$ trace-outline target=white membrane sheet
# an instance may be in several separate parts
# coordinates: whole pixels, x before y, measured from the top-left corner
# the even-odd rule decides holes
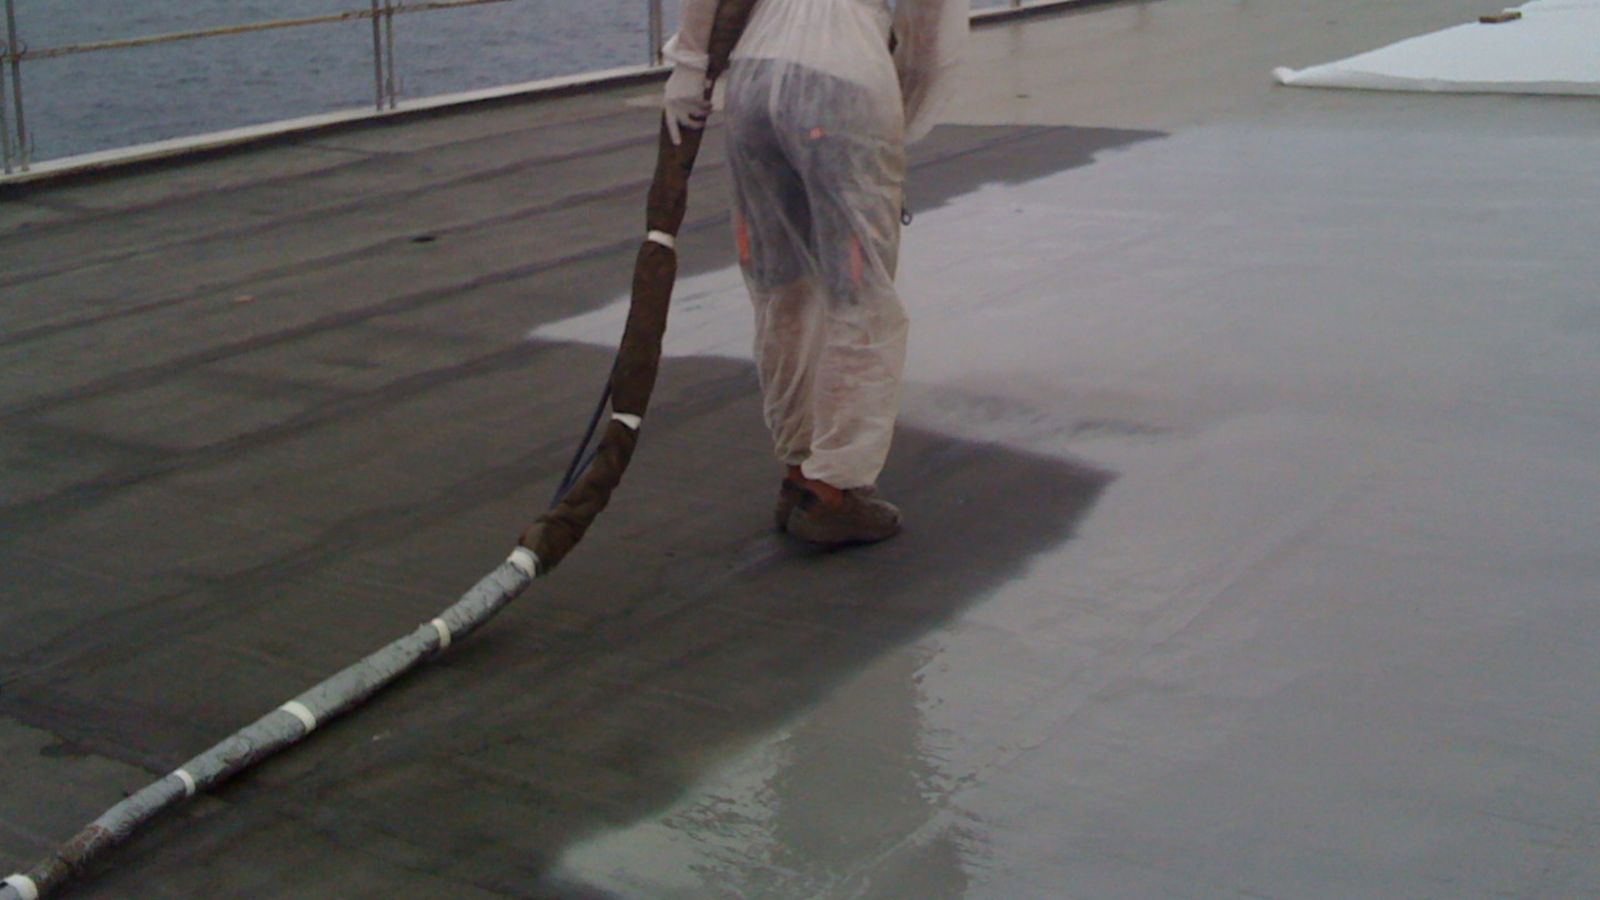
[[[1571,95],[1600,95],[1600,0],[1537,0],[1513,9],[1523,15],[1517,20],[1495,24],[1473,22],[1414,38],[1343,60],[1299,70],[1278,67],[1273,73],[1278,82],[1293,86],[1382,90]]]

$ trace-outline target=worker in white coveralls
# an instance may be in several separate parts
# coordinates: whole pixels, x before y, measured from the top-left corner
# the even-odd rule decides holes
[[[893,283],[897,262],[907,144],[925,135],[953,86],[955,66],[967,40],[969,0],[757,0],[726,77],[727,147],[735,192],[735,234],[739,257],[756,315],[755,357],[776,455],[788,467],[777,506],[777,527],[804,541],[829,545],[874,542],[899,533],[901,512],[874,491],[892,441],[905,358],[908,320]],[[666,125],[676,142],[683,128],[702,128],[711,109],[705,99],[707,50],[717,0],[683,0],[680,29],[664,50],[675,66],[665,89]]]

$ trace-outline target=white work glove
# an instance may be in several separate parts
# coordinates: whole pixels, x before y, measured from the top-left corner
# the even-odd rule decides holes
[[[674,145],[681,144],[681,128],[703,129],[712,106],[706,95],[706,73],[704,69],[680,62],[674,68],[666,84],[664,92],[664,108],[666,127]]]

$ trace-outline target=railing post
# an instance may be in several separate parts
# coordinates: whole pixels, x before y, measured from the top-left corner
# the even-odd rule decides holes
[[[388,109],[396,108],[398,90],[396,77],[394,27],[395,13],[393,0],[384,0],[385,24],[385,85],[388,101]]]
[[[9,117],[6,110],[7,81],[6,70],[11,51],[9,37],[0,45],[0,169],[8,176],[13,170],[12,140],[9,123]]]
[[[380,20],[380,0],[371,0],[371,11],[375,84],[375,108],[379,111],[383,110],[385,90],[383,45],[382,36],[382,24]]]
[[[663,0],[649,0],[648,4],[649,10],[649,64],[653,66],[663,65],[662,49],[665,41],[664,31]]]
[[[10,68],[12,97],[14,102],[15,118],[14,123],[15,155],[23,172],[29,169],[30,154],[24,107],[20,65],[20,58],[23,51],[18,36],[15,13],[14,0],[5,0],[6,22],[6,61]],[[11,153],[7,152],[7,173],[11,170]],[[3,91],[0,91],[0,106],[4,103]],[[0,79],[1,87],[4,79]]]

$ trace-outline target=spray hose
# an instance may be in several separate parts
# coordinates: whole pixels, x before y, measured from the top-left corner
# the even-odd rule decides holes
[[[509,558],[434,619],[324,681],[118,803],[28,871],[0,879],[0,900],[40,900],[86,872],[94,861],[133,836],[139,828],[161,814],[304,739],[320,725],[355,708],[395,680],[484,625],[542,575],[548,574],[567,556],[609,502],[632,457],[658,373],[662,339],[677,269],[676,236],[686,215],[688,182],[703,139],[703,129],[683,129],[679,145],[671,141],[663,118],[655,174],[648,196],[647,235],[636,260],[629,314],[607,389],[612,413],[589,460],[570,466],[553,506],[526,530]],[[719,0],[710,39],[707,92],[724,71],[756,0]]]

